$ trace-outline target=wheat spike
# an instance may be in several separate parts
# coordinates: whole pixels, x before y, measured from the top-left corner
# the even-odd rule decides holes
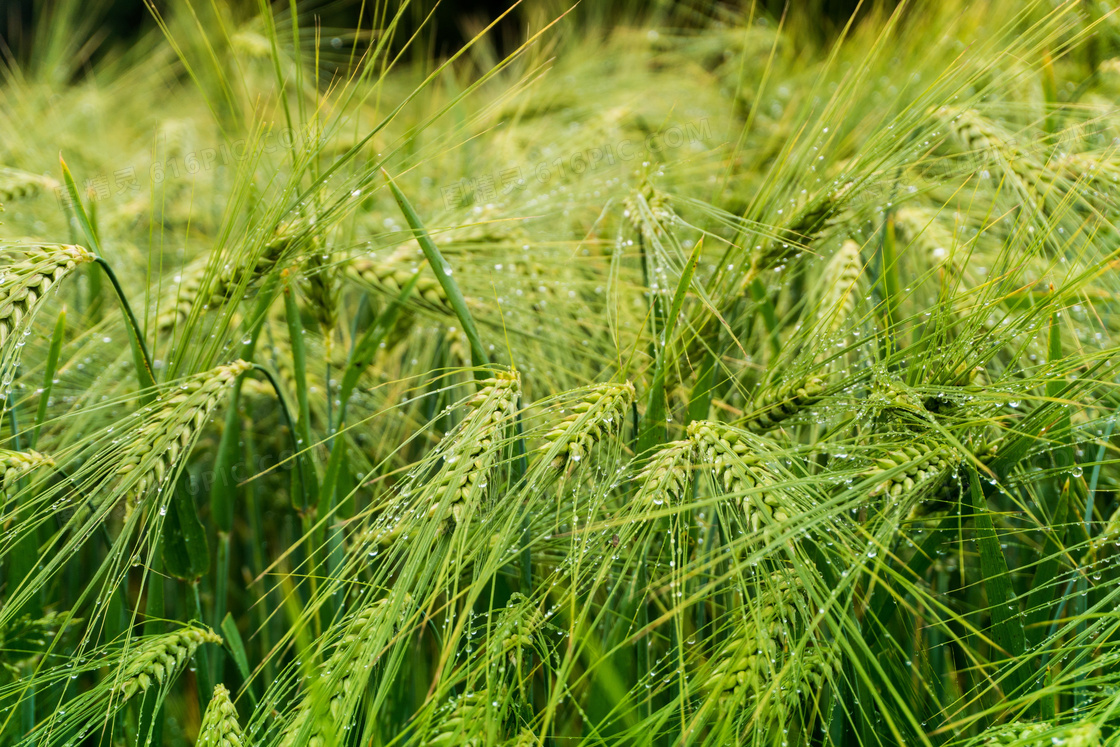
[[[951,107],[944,107],[937,112],[941,118],[947,121],[957,137],[970,153],[998,162],[1006,173],[1012,176],[1017,186],[1041,207],[1045,207],[1047,189],[1052,176],[1035,158],[1012,143],[1009,136],[973,109],[959,109]]]
[[[481,382],[482,387],[466,404],[472,410],[448,440],[448,448],[444,451],[445,466],[433,483],[432,502],[428,512],[430,516],[436,514],[442,501],[449,500],[452,522],[459,523],[486,486],[497,455],[495,444],[516,411],[521,385],[520,375],[516,371],[500,372],[490,379]]]
[[[190,452],[211,411],[235,379],[250,368],[252,364],[239,360],[188,380],[170,395],[159,401],[158,407],[140,428],[118,462],[116,474],[125,480],[137,471],[140,475],[132,484],[126,502],[126,522],[151,488],[158,487],[173,473],[179,458]]]
[[[174,632],[146,637],[128,651],[128,662],[121,677],[113,687],[127,700],[140,692],[146,692],[152,684],[163,685],[170,682],[192,656],[198,647],[205,643],[222,643],[222,639],[207,628],[187,626]]]
[[[213,695],[202,719],[195,747],[242,747],[246,745],[235,707],[231,701],[229,692],[223,684],[217,684],[214,689]]]
[[[9,341],[28,326],[49,290],[81,264],[92,262],[96,257],[83,247],[72,245],[42,245],[32,246],[6,247],[2,249],[4,255],[18,255],[20,259],[0,266],[0,346],[6,346]]]
[[[814,196],[795,211],[787,223],[777,229],[775,237],[757,246],[752,254],[751,266],[753,271],[747,277],[752,277],[759,272],[775,267],[820,237],[845,208],[852,193],[852,183],[846,183],[837,188]]]
[[[667,502],[674,503],[679,501],[690,484],[695,447],[695,442],[686,439],[665,444],[654,454],[635,480],[638,486],[634,500],[640,504],[649,504],[660,506]]]
[[[528,728],[524,728],[519,731],[517,735],[504,743],[508,747],[539,747],[540,741],[532,731]]]
[[[57,189],[59,185],[55,180],[36,174],[12,168],[0,167],[0,204],[11,202],[21,199],[32,197],[42,192]]]
[[[488,690],[481,689],[467,692],[457,698],[451,711],[436,727],[434,733],[420,741],[421,747],[484,747],[486,740],[485,728],[487,724],[486,710],[495,706],[491,705],[492,697]],[[500,704],[497,709],[504,710]],[[504,698],[499,700],[504,703]]]
[[[336,324],[339,298],[339,287],[334,266],[330,255],[324,255],[318,251],[313,250],[304,264],[305,291],[311,316],[319,323],[321,329],[330,339],[329,334]]]
[[[816,645],[795,653],[793,649],[806,617],[802,610],[808,608],[804,591],[790,582],[796,578],[787,572],[777,571],[768,576],[751,605],[742,611],[734,632],[715,659],[705,679],[705,689],[716,694],[724,708],[735,709],[750,708],[754,701],[772,690],[764,717],[771,720],[787,712],[813,691],[817,691],[832,678],[837,666],[835,652],[820,638],[815,638]]]
[[[646,244],[653,244],[664,232],[664,225],[672,220],[675,215],[669,206],[670,202],[669,196],[657,190],[648,182],[644,182],[623,199],[624,215],[634,231],[642,237]]]
[[[215,274],[209,271],[209,257],[202,257],[188,265],[176,279],[177,287],[170,294],[174,299],[174,304],[160,311],[156,319],[157,330],[162,333],[168,333],[188,320],[194,308],[200,304],[205,308],[212,308],[224,303],[243,282],[243,278],[249,276],[248,284],[258,281],[277,265],[284,255],[300,238],[302,222],[293,221],[281,225],[256,257],[248,262],[224,264]]]
[[[753,401],[750,414],[747,416],[746,427],[754,432],[765,432],[778,426],[784,421],[819,401],[825,390],[825,381],[817,376],[807,375],[764,390]]]
[[[377,659],[371,643],[391,604],[393,597],[385,597],[362,606],[347,620],[331,654],[323,665],[321,674],[312,684],[295,717],[284,731],[278,747],[294,747],[298,745],[321,747],[329,742],[328,735],[338,734],[348,727],[371,674],[370,666]]]
[[[594,386],[584,399],[571,407],[572,412],[545,434],[543,443],[538,450],[549,459],[552,466],[558,469],[574,462],[578,462],[588,455],[593,445],[608,434],[621,428],[636,393],[632,383],[627,382],[622,384],[603,384]]]
[[[758,445],[747,442],[741,434],[720,424],[709,421],[693,421],[688,428],[688,436],[696,445],[699,462],[712,469],[717,488],[730,495],[743,512],[750,529],[757,532],[761,526],[787,520],[798,510],[785,490],[774,487],[779,479],[761,462]]]
[[[870,477],[883,477],[869,492],[869,497],[883,495],[892,499],[913,498],[917,492],[942,486],[953,466],[951,449],[932,440],[919,437],[905,445],[889,451],[886,456],[874,458],[874,466],[865,473]],[[914,503],[908,512],[908,518],[913,519],[932,514],[945,497],[940,495],[931,503],[920,500]]]
[[[820,302],[818,315],[820,320],[826,324],[828,332],[834,333],[844,326],[855,310],[858,299],[857,288],[863,267],[859,244],[851,240],[846,240],[825,267],[823,277],[827,283]]]
[[[914,207],[902,207],[895,214],[895,225],[900,239],[908,246],[914,246],[924,253],[928,261],[933,265],[943,264],[950,256],[954,243],[953,235],[938,218],[935,211]]]
[[[412,296],[420,301],[425,307],[443,314],[451,314],[452,310],[440,283],[426,271],[427,266],[418,247],[411,244],[404,244],[396,249],[391,256],[383,261],[367,258],[357,258],[348,263],[345,270],[347,277],[361,285],[371,287],[394,298],[398,297],[403,288],[416,273],[424,273],[417,279]]]
[[[54,467],[55,463],[52,458],[32,450],[21,452],[0,449],[0,471],[2,471],[2,490],[6,492],[15,486],[19,480],[35,470],[44,467]]]
[[[508,657],[509,662],[519,669],[523,658],[523,649],[531,647],[535,637],[546,625],[545,618],[536,604],[520,593],[514,593],[510,598],[505,608],[500,612],[489,641],[492,662],[500,662],[503,657]]]

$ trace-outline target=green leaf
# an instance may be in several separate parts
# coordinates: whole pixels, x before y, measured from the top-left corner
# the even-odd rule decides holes
[[[452,269],[431,239],[422,222],[409,201],[387,172],[381,169],[396,200],[424,253],[464,331],[470,344],[474,366],[479,367],[489,363],[489,358],[484,349],[473,319],[458,285],[452,276]],[[477,376],[486,379],[487,373],[479,371]]]
[[[162,546],[165,569],[171,575],[184,580],[193,581],[206,573],[209,567],[209,555],[206,534],[197,513],[193,498],[185,487],[190,481],[182,477],[177,482],[169,501],[167,513],[163,522]]]
[[[974,522],[981,569],[991,617],[994,641],[1003,649],[1002,655],[1014,666],[1007,672],[1007,683],[1003,690],[1009,696],[1017,695],[1023,679],[1023,672],[1018,666],[1024,662],[1025,639],[1023,622],[1012,587],[1008,564],[992,521],[980,482],[980,476],[974,466],[969,463],[968,468]]]
[[[64,307],[59,314],[51,339],[44,371],[43,387],[40,393],[32,438],[32,445],[37,444],[41,425],[46,420],[47,409],[57,373],[59,358],[66,327],[66,311]]]

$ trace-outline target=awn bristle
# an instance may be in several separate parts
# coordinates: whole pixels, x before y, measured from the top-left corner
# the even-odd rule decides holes
[[[128,651],[129,660],[121,679],[113,686],[126,700],[141,692],[147,691],[152,684],[162,685],[171,681],[203,643],[222,643],[222,639],[207,628],[188,626],[176,631],[144,638]]]
[[[7,345],[8,341],[26,328],[40,307],[45,296],[50,289],[74,270],[78,265],[94,261],[95,256],[83,247],[72,245],[43,245],[5,248],[4,254],[12,252],[23,256],[21,260],[0,266],[0,346]]]
[[[539,448],[540,453],[550,459],[551,466],[558,469],[570,464],[579,462],[588,455],[596,442],[621,428],[635,396],[635,390],[631,382],[604,384],[594,386],[584,399],[569,408],[573,411],[544,435],[544,442]]]
[[[755,397],[746,421],[745,427],[756,432],[764,432],[779,426],[782,422],[810,407],[820,400],[826,388],[824,380],[816,376],[808,375],[767,388]]]
[[[0,449],[0,470],[3,474],[2,479],[2,489],[5,493],[15,486],[18,481],[33,471],[43,467],[54,467],[55,463],[53,459],[36,451],[30,450],[22,452]]]
[[[159,401],[157,408],[140,428],[118,462],[117,475],[127,477],[131,472],[140,471],[141,475],[129,490],[126,506],[126,521],[151,489],[161,485],[168,476],[172,474],[179,459],[190,452],[212,410],[238,376],[250,369],[251,363],[239,360],[188,380],[172,393]]]
[[[240,726],[236,709],[230,698],[229,692],[223,684],[217,684],[214,689],[213,695],[202,719],[195,747],[242,747],[247,744]]]

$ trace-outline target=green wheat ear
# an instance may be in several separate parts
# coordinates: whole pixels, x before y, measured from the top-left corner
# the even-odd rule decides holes
[[[691,483],[693,462],[695,454],[696,445],[693,440],[687,439],[666,444],[651,456],[647,464],[635,478],[637,489],[634,499],[635,503],[644,507],[659,507],[666,504],[676,504],[682,499]]]
[[[753,431],[761,433],[777,427],[784,421],[798,414],[818,402],[824,394],[826,387],[824,380],[817,376],[805,375],[765,389],[755,397],[746,416],[745,427]]]
[[[60,186],[57,181],[47,177],[12,168],[0,167],[0,204],[14,202],[18,200],[33,197],[46,191],[56,190]]]
[[[133,647],[129,649],[123,673],[113,686],[126,700],[146,691],[154,684],[161,687],[169,683],[180,671],[194,654],[198,647],[206,643],[222,643],[222,639],[207,628],[187,626],[173,632],[143,638]]]
[[[21,452],[0,449],[0,471],[2,471],[2,490],[6,492],[13,488],[20,479],[37,470],[45,467],[52,468],[56,465],[52,458],[32,450]]]
[[[356,258],[345,264],[344,273],[355,283],[374,289],[390,298],[396,298],[414,274],[421,273],[414,288],[414,294],[425,307],[449,317],[453,312],[440,283],[432,275],[417,245],[413,242],[399,247],[389,257],[382,261],[369,258]]]
[[[544,443],[538,447],[539,454],[556,470],[574,464],[578,464],[588,456],[593,446],[607,435],[618,431],[625,422],[628,411],[635,398],[635,388],[630,382],[620,384],[606,384],[596,385],[576,403],[570,407],[571,413],[567,415],[544,435]]]
[[[0,247],[0,327],[0,344],[4,349],[6,358],[10,343],[26,330],[50,290],[79,266],[93,261],[96,257],[85,248],[73,245],[6,245]]]
[[[128,486],[125,513],[125,522],[152,490],[160,490],[173,473],[180,459],[189,454],[212,411],[236,379],[250,368],[252,364],[239,360],[187,380],[159,399],[156,407],[126,446],[117,460],[115,474]]]
[[[696,446],[698,464],[711,469],[716,488],[740,509],[743,519],[752,532],[788,520],[801,511],[791,489],[783,485],[784,480],[763,462],[769,448],[759,437],[752,438],[725,425],[709,421],[695,421],[688,426],[689,437]]]
[[[229,692],[224,685],[218,684],[203,716],[195,747],[242,747],[248,744],[244,738],[235,706],[230,699]]]
[[[431,497],[428,515],[435,516],[446,502],[453,523],[462,523],[473,510],[489,481],[491,471],[497,459],[499,443],[516,410],[521,390],[521,376],[515,371],[505,371],[480,382],[481,388],[466,404],[472,410],[464,419],[457,431],[449,436],[444,454],[445,467],[429,485]]]
[[[818,309],[818,317],[829,333],[835,333],[845,326],[854,314],[859,298],[859,283],[863,269],[860,247],[858,243],[850,239],[845,241],[825,266],[823,273],[824,289],[822,293]]]

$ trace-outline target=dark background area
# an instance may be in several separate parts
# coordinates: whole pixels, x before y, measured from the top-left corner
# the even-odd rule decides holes
[[[860,6],[859,0],[754,0],[686,0],[653,2],[649,0],[583,0],[570,19],[576,23],[589,16],[616,18],[618,23],[634,22],[657,6],[679,18],[711,16],[713,9],[749,12],[753,3],[755,9],[778,18],[783,12],[802,14],[826,36],[840,28]],[[96,21],[104,40],[95,55],[119,44],[125,44],[155,27],[151,14],[143,0],[81,0],[83,11]],[[512,0],[444,0],[437,7],[428,31],[437,51],[446,55],[465,42],[464,20],[491,20],[510,7]],[[26,60],[30,51],[31,33],[36,17],[60,0],[0,0],[0,54],[13,56],[17,61]],[[359,1],[349,3],[327,2],[300,6],[320,16],[325,27],[354,27],[359,17]],[[532,9],[536,0],[524,0],[521,6],[508,16],[493,37],[500,50],[521,35],[523,13]],[[436,4],[431,0],[416,0],[410,9],[405,28],[410,31]],[[153,0],[156,7],[165,10],[171,3],[185,0]],[[565,7],[568,3],[545,0],[549,9]],[[282,0],[276,7],[286,10],[289,0]]]

